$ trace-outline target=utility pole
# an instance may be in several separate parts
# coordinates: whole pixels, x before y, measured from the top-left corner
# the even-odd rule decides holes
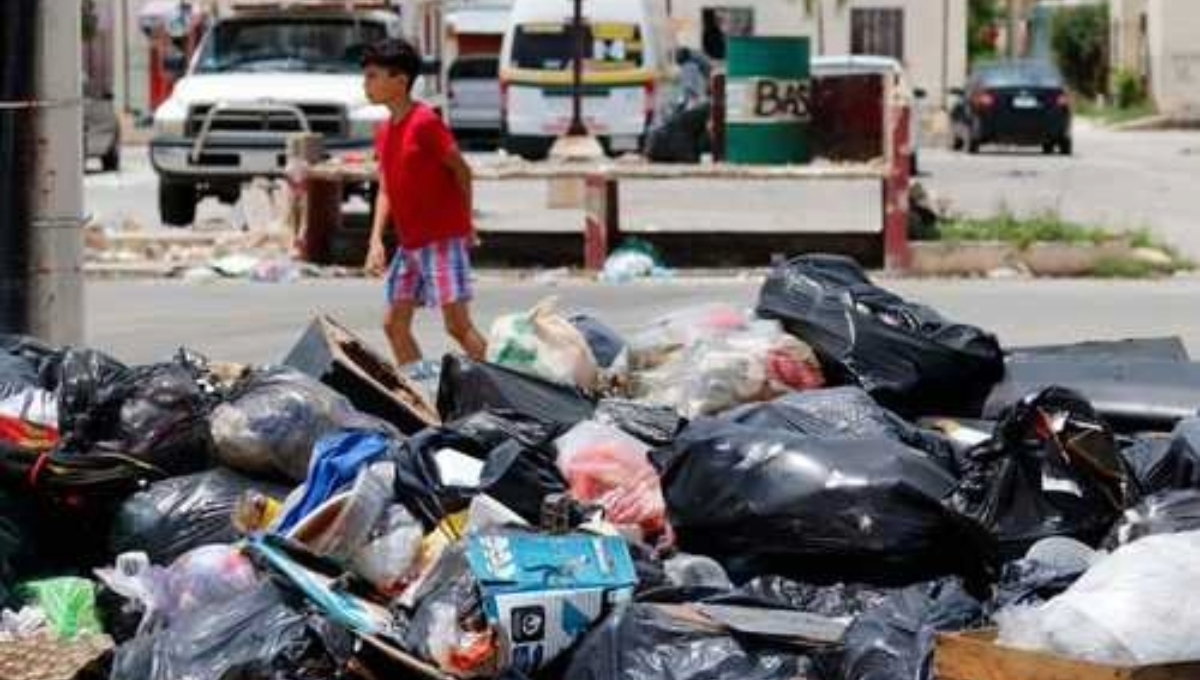
[[[34,120],[37,110],[37,96],[35,86],[37,56],[35,47],[29,40],[37,25],[39,0],[6,0],[0,3],[0,43],[3,47],[3,66],[0,70],[0,333],[25,333],[29,326],[29,299],[31,270],[29,249],[30,215],[30,194],[28,188],[28,178],[32,171]]]
[[[583,0],[574,0],[574,14],[571,28],[574,38],[574,51],[572,78],[572,116],[566,135],[559,138],[551,149],[550,153],[551,157],[562,160],[592,160],[604,157],[604,151],[598,140],[590,135],[584,120],[583,101],[583,85],[584,63],[589,53],[583,13]]]
[[[572,119],[568,133],[569,136],[578,137],[586,136],[588,132],[583,120],[582,102],[583,68],[584,60],[586,56],[583,25],[582,0],[574,0],[574,9],[572,31],[574,38],[574,51],[572,81]]]
[[[1007,0],[1007,57],[1014,60],[1017,56],[1017,33],[1019,21],[1019,0]]]
[[[35,142],[35,171],[29,190],[33,193],[29,251],[32,270],[28,332],[52,344],[77,344],[83,341],[82,231],[83,215],[83,108],[81,86],[82,48],[80,0],[41,0],[36,36],[38,61],[36,90],[39,101]]]

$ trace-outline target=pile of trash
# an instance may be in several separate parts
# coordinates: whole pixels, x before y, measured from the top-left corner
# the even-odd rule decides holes
[[[335,321],[318,319],[279,366],[221,364],[184,350],[156,365],[131,366],[94,349],[51,347],[26,337],[0,339],[0,677],[100,677],[127,680],[423,677],[579,680],[874,680],[929,677],[937,634],[997,626],[1008,644],[1088,659],[1142,663],[1200,658],[1180,596],[1200,585],[1200,382],[1178,342],[1144,341],[1004,350],[994,336],[876,287],[849,259],[804,255],[772,272],[753,311],[717,304],[679,311],[623,335],[593,316],[561,314],[553,300],[495,320],[486,363],[455,356],[398,371]],[[1174,365],[1164,383],[1151,366]]]

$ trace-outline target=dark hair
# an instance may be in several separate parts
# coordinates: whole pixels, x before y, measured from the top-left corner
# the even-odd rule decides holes
[[[422,59],[420,52],[411,42],[398,38],[386,38],[367,47],[362,58],[362,67],[373,66],[386,69],[393,75],[403,74],[408,77],[408,86],[410,91],[421,71]]]

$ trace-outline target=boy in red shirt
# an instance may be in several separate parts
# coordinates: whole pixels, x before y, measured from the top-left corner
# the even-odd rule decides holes
[[[366,267],[374,276],[386,273],[388,312],[383,325],[399,366],[421,359],[421,352],[411,330],[416,307],[441,308],[446,330],[472,359],[484,360],[487,345],[471,320],[469,303],[472,297],[469,249],[475,237],[472,221],[472,172],[456,146],[455,139],[435,111],[411,98],[411,90],[423,62],[417,49],[406,40],[388,39],[367,48],[363,61],[366,93],[372,104],[387,105],[392,117],[377,130],[376,141],[380,183]],[[392,223],[399,247],[389,266],[384,245],[384,230]]]

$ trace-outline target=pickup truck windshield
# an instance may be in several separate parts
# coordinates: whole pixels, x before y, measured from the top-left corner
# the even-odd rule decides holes
[[[195,71],[202,74],[242,72],[301,72],[354,73],[361,69],[360,59],[366,46],[386,37],[386,27],[378,22],[348,19],[312,18],[239,19],[217,23],[205,41]]]

